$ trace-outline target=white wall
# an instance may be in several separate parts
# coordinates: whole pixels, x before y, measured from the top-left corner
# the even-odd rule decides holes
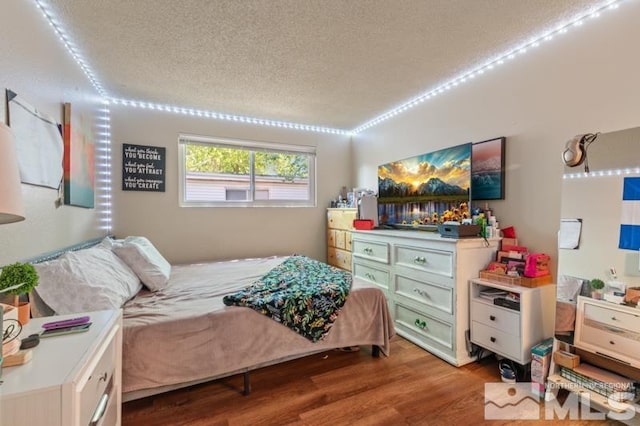
[[[112,109],[113,219],[113,231],[116,236],[143,235],[149,238],[171,263],[183,263],[195,261],[299,253],[321,260],[326,260],[326,208],[342,186],[350,187],[350,175],[351,155],[349,137],[248,125],[113,105]],[[235,208],[179,207],[178,183],[178,133],[186,133],[207,136],[317,146],[317,208]],[[122,143],[166,147],[166,191],[162,193],[152,192],[122,191]]]
[[[619,9],[603,13],[601,17],[552,40],[481,76],[432,99],[388,121],[354,137],[354,180],[356,186],[376,187],[377,166],[387,162],[467,142],[475,142],[506,135],[506,200],[489,202],[502,226],[515,225],[520,242],[535,251],[548,253],[557,259],[556,237],[560,218],[560,201],[563,167],[560,157],[565,142],[576,134],[600,131],[606,132],[638,126],[640,122],[640,53],[635,44],[640,38],[640,2],[624,2]]]
[[[4,89],[8,88],[16,92],[37,109],[61,122],[63,118],[63,102],[94,105],[96,109],[100,105],[96,92],[49,26],[33,1],[17,0],[3,0],[0,9],[0,85],[1,92],[0,115],[5,121],[6,107]],[[0,225],[0,265],[31,257],[102,235],[103,231],[99,229],[99,210],[65,206],[56,208],[55,202],[59,193],[54,189],[22,184],[22,192],[25,206],[26,220],[19,223]]]

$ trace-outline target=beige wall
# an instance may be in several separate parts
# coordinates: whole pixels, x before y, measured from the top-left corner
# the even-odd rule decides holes
[[[331,199],[336,197],[342,185],[349,187],[351,157],[349,137],[246,125],[121,106],[112,106],[113,202],[114,213],[113,230],[116,236],[143,235],[149,238],[171,263],[183,263],[195,261],[299,253],[321,260],[326,259],[326,209]],[[214,208],[200,207],[182,208],[178,206],[178,133],[186,133],[207,136],[317,146],[317,208]],[[166,191],[162,193],[130,191],[122,191],[122,143],[166,147]]]
[[[559,155],[565,141],[575,134],[596,131],[607,132],[637,126],[640,109],[639,58],[631,44],[640,37],[640,30],[633,19],[640,14],[640,4],[628,1],[619,11],[611,12],[495,70],[353,138],[352,145],[346,136],[335,136],[237,124],[113,106],[113,184],[114,232],[118,235],[136,234],[149,236],[172,262],[297,252],[321,259],[325,257],[325,207],[342,185],[376,188],[376,169],[379,164],[465,142],[483,140],[498,136],[507,136],[507,175],[506,200],[490,203],[503,226],[514,225],[523,244],[556,256],[556,236],[560,215],[561,164]],[[177,190],[177,136],[178,132],[318,146],[318,207],[302,209],[259,208],[179,208]],[[11,88],[46,113],[62,120],[62,102],[98,102],[95,91],[56,37],[32,2],[19,0],[3,0],[0,18],[0,88]],[[57,191],[23,184],[27,221],[0,226],[0,265],[104,234],[99,228],[100,210],[55,206]],[[120,191],[121,143],[167,146],[167,190],[164,194]],[[0,102],[0,113],[4,116],[4,102]]]
[[[633,47],[634,40],[640,39],[640,26],[636,25],[640,12],[640,2],[627,2],[622,7],[563,35],[463,85],[449,91],[354,138],[354,183],[358,186],[376,187],[376,169],[379,164],[471,141],[479,141],[506,135],[506,200],[489,202],[502,226],[515,225],[521,243],[536,251],[548,253],[557,258],[556,238],[559,227],[563,166],[560,155],[566,141],[576,134],[599,131],[606,132],[638,126],[640,122],[640,56]],[[614,216],[606,220],[620,220]]]
[[[37,109],[62,122],[63,102],[70,102],[74,105],[87,104],[94,113],[100,105],[96,92],[46,22],[33,1],[15,0],[3,0],[0,9],[0,87],[1,91],[0,116],[5,121],[5,98],[4,89],[8,88],[16,92]],[[103,235],[104,231],[99,229],[100,210],[65,206],[56,208],[55,202],[59,193],[54,189],[22,184],[22,192],[25,206],[26,220],[19,223],[0,225],[0,265],[31,257],[85,240]]]

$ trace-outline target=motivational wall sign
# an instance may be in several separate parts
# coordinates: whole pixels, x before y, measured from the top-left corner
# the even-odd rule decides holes
[[[166,148],[162,147],[148,146],[128,144],[123,144],[123,157],[122,190],[129,191],[140,191],[165,192],[165,176]]]

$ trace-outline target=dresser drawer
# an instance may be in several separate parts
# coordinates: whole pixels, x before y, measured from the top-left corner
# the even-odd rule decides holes
[[[350,230],[353,229],[353,221],[356,217],[356,210],[349,211],[341,210],[328,210],[327,214],[328,226],[330,228],[346,230]]]
[[[98,360],[88,372],[83,377],[77,390],[80,407],[80,425],[89,425],[104,395],[109,393],[108,385],[110,384],[115,373],[116,363],[116,340],[112,334],[104,350]]]
[[[347,236],[349,236],[349,251],[350,249],[350,232],[341,230],[329,229],[327,232],[327,245],[330,247],[334,247],[342,249],[347,249]]]
[[[502,355],[509,359],[519,361],[521,356],[520,349],[520,337],[499,330],[476,321],[471,321],[471,331],[472,341],[484,348]]]
[[[351,269],[351,264],[352,260],[351,253],[347,251],[332,247],[328,247],[327,262],[330,265],[338,267],[345,270],[350,271]]]
[[[584,319],[598,322],[609,326],[634,332],[640,332],[640,315],[624,312],[606,307],[588,303],[584,303]]]
[[[357,239],[353,239],[352,244],[352,251],[354,255],[373,260],[387,264],[389,263],[389,244],[382,242],[377,242],[365,241]]]
[[[353,273],[354,277],[360,278],[375,284],[387,290],[389,286],[389,272],[385,270],[374,268],[354,261],[353,266]]]
[[[336,247],[336,230],[332,229],[328,229],[327,232],[327,245],[330,247]]]
[[[449,287],[445,287],[430,283],[417,280],[397,274],[395,276],[395,294],[403,296],[417,302],[434,308],[449,314],[453,314],[453,289]]]
[[[453,277],[454,266],[453,263],[453,253],[448,251],[435,250],[410,246],[395,245],[395,263],[399,265],[448,277]]]
[[[631,332],[620,329],[612,329],[607,327],[603,327],[601,323],[595,323],[591,321],[585,321],[579,331],[579,334],[576,339],[576,346],[581,347],[585,344],[589,345],[594,348],[601,348],[601,352],[614,358],[633,363],[637,363],[638,354],[640,353],[640,330],[637,332]]]
[[[453,328],[451,324],[441,321],[400,304],[395,303],[395,321],[401,327],[408,329],[422,338],[430,339],[449,349],[453,349]]]
[[[496,306],[473,300],[471,310],[471,320],[488,326],[513,336],[520,336],[520,313]]]
[[[334,243],[335,241],[335,247],[339,248],[340,249],[346,249],[346,233],[349,231],[335,230],[335,238]]]

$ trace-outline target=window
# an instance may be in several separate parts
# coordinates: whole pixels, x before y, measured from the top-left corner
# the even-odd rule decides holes
[[[201,137],[181,134],[179,141],[180,173],[180,205],[185,207],[198,206],[298,206],[311,207],[315,206],[315,147],[276,144],[272,143]]]

